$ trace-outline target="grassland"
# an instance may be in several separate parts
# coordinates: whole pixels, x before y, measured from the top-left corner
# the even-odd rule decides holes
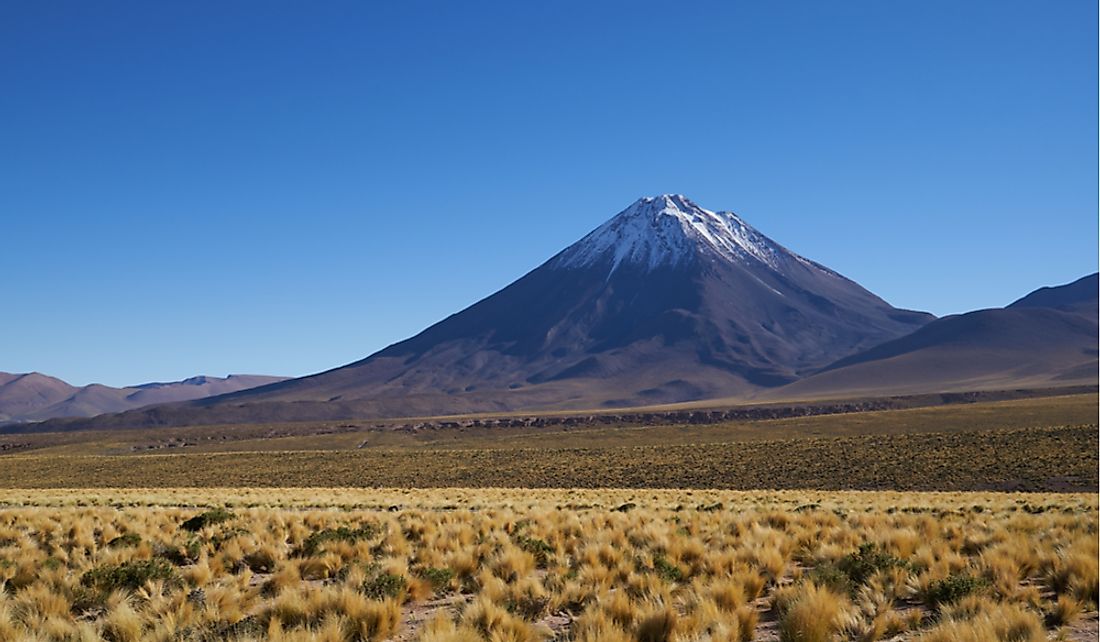
[[[308,450],[407,449],[594,448],[626,446],[774,441],[812,437],[835,437],[1030,428],[1097,423],[1100,395],[1089,393],[1021,399],[760,420],[723,421],[699,424],[665,423],[519,427],[477,427],[437,428],[432,420],[390,422],[355,421],[203,426],[180,428],[151,428],[136,430],[103,430],[48,433],[19,433],[0,435],[0,452],[10,453],[122,455],[155,452],[247,452]]]
[[[216,641],[587,642],[875,642],[1097,641],[1098,546],[1097,395],[1093,394],[851,414],[695,425],[622,425],[398,430],[350,424],[308,424],[4,436],[0,461],[0,641],[212,642]]]
[[[428,642],[571,640],[590,642],[912,640],[920,642],[1085,639],[1095,626],[1097,594],[1097,496],[976,493],[753,492],[664,490],[282,489],[0,490],[0,640],[212,641],[217,640],[416,640]]]
[[[1042,491],[1088,490],[1097,488],[1097,430],[1095,425],[1069,427],[782,440],[742,443],[596,448],[450,449],[254,452],[116,456],[30,455],[0,457],[0,487],[118,486],[123,487],[192,486],[345,486],[594,488],[609,487],[880,489],[903,490],[964,490],[987,489]]]
[[[84,434],[10,435],[6,439],[28,440],[28,447],[0,457],[0,487],[333,486],[386,487],[538,487],[561,488],[642,487],[659,488],[941,490],[1094,491],[1098,485],[1097,394],[713,425],[580,427],[569,429],[437,429],[413,431],[365,430],[336,431],[334,426],[292,427],[304,433],[284,436],[273,427],[247,427],[234,434],[207,428],[181,433],[171,429]],[[166,443],[177,444],[172,448],[149,448]]]

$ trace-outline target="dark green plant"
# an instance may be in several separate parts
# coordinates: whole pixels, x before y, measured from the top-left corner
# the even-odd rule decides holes
[[[202,550],[202,542],[197,539],[192,538],[182,545],[174,545],[159,547],[156,553],[157,557],[162,558],[178,566],[182,566],[193,563],[198,560]]]
[[[141,536],[136,533],[126,533],[110,540],[106,545],[111,548],[122,547],[134,547],[139,545],[142,540]]]
[[[448,568],[422,568],[417,572],[418,576],[430,583],[435,591],[439,591],[449,586],[450,583],[454,577],[454,572]]]
[[[839,594],[849,594],[853,592],[853,585],[848,575],[844,572],[835,564],[826,563],[817,566],[810,573],[810,579],[819,586],[823,586],[828,588]]]
[[[81,585],[104,591],[109,591],[121,589],[136,590],[151,580],[161,580],[174,581],[178,579],[175,570],[167,560],[156,558],[148,560],[134,561],[115,566],[104,566],[95,568],[85,573],[81,579]]]
[[[248,529],[239,527],[227,528],[210,537],[210,542],[215,549],[219,549],[224,543],[238,536],[251,534]]]
[[[863,543],[857,552],[847,555],[835,563],[827,563],[819,565],[811,571],[810,576],[815,583],[827,586],[837,592],[853,594],[877,572],[894,568],[908,568],[908,563],[887,553],[871,543]]]
[[[683,574],[679,567],[667,560],[664,556],[659,555],[654,557],[653,564],[654,571],[663,579],[670,582],[680,582],[683,578]]]
[[[523,535],[516,535],[515,542],[518,547],[534,556],[536,564],[539,568],[546,568],[548,564],[550,555],[554,553],[555,549],[549,544],[543,540],[534,538],[527,537]]]
[[[954,603],[966,596],[983,590],[988,587],[988,581],[983,578],[963,573],[951,575],[944,579],[931,582],[924,593],[924,598],[928,606],[938,610],[941,606]]]
[[[372,539],[378,534],[378,529],[375,525],[367,524],[357,528],[341,527],[334,529],[327,529],[315,532],[306,539],[298,550],[298,555],[310,556],[319,552],[325,543],[338,541],[349,542]]]
[[[401,594],[406,588],[406,581],[403,576],[386,573],[381,573],[365,580],[361,586],[361,591],[368,597],[375,600],[380,600],[388,598],[394,598]]]
[[[837,563],[837,567],[848,576],[852,583],[857,586],[864,584],[876,572],[893,568],[907,568],[907,563],[903,560],[887,553],[871,543],[864,543],[859,548],[857,552],[846,556]]]
[[[184,529],[193,532],[199,531],[207,526],[227,521],[233,519],[235,515],[224,508],[218,507],[192,517],[184,521],[180,526]]]

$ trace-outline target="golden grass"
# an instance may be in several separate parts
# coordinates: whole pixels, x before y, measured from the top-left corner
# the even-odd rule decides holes
[[[817,586],[812,582],[806,582],[791,590],[792,594],[784,598],[780,611],[779,623],[780,639],[784,642],[829,642],[839,635],[844,624],[850,606],[846,598],[827,589]]]
[[[570,640],[649,642],[749,641],[773,633],[787,641],[908,639],[926,642],[981,640],[1037,641],[1097,608],[1097,496],[1072,494],[910,493],[797,491],[364,489],[244,489],[10,490],[0,492],[0,640],[212,641],[217,640],[349,641],[396,640],[439,642]]]

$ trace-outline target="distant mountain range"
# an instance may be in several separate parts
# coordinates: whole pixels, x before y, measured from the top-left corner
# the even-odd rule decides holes
[[[60,379],[35,372],[22,374],[0,372],[0,421],[36,421],[57,417],[89,417],[106,413],[115,413],[154,404],[184,401],[239,391],[284,380],[280,377],[253,375],[230,375],[225,378],[198,376],[176,382],[150,383],[120,388],[94,384],[81,387],[73,386]]]
[[[720,398],[727,400],[793,399],[1097,382],[1097,276],[1093,275],[1067,286],[1041,289],[1006,308],[936,319],[930,314],[894,308],[853,281],[774,242],[733,213],[708,211],[679,194],[641,198],[603,225],[502,290],[409,338],[359,361],[326,372],[231,393],[56,425],[64,428],[285,421],[638,406]]]
[[[1097,382],[1098,362],[1098,285],[1097,273],[1064,286],[1042,288],[1001,309],[988,309],[937,319],[913,333],[838,360],[814,375],[762,395],[767,398],[811,398],[1030,387],[1050,387]]]

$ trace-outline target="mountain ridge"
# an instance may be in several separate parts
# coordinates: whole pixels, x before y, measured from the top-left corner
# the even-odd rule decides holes
[[[1099,365],[1098,310],[1100,275],[1095,273],[1063,285],[1040,288],[1001,308],[986,309],[940,318],[908,335],[842,358],[809,376],[763,396],[799,398],[828,396],[843,391],[865,394],[891,394],[899,391],[918,392],[991,389],[1009,385],[1034,387],[1096,382]]]
[[[64,417],[90,417],[105,413],[120,412],[152,404],[189,400],[233,392],[283,380],[284,377],[257,375],[230,374],[223,378],[200,375],[175,382],[153,382],[117,388],[96,383],[83,386],[74,386],[58,378],[37,372],[21,373],[0,372],[0,421],[9,422],[39,421]]]

